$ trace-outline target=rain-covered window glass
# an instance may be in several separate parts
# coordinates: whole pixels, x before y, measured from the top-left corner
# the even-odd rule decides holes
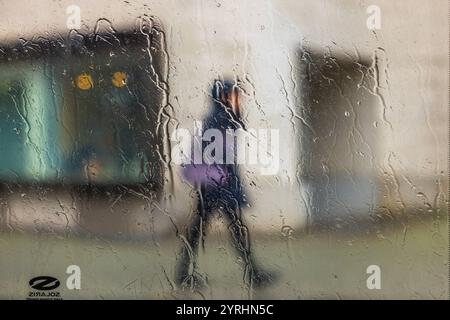
[[[0,263],[0,298],[125,299],[388,299],[403,298],[448,299],[448,100],[448,62],[447,1],[386,0],[368,1],[223,0],[159,1],[17,1],[0,3]]]

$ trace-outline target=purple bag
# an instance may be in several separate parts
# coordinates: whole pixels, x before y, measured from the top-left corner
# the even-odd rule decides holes
[[[202,184],[211,185],[225,185],[228,181],[228,171],[226,166],[222,165],[215,164],[211,165],[203,164],[187,164],[182,168],[183,176],[191,185],[198,186]]]

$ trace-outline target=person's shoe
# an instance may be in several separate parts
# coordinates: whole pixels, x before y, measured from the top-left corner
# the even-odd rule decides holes
[[[264,288],[269,286],[273,284],[277,281],[279,275],[275,272],[263,270],[255,270],[252,277],[252,287],[257,288]]]
[[[199,273],[196,272],[194,273],[178,279],[178,285],[180,290],[185,291],[201,291],[209,286],[207,284],[207,279]]]

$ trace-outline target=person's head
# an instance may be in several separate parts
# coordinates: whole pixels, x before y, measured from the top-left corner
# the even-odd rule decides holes
[[[229,111],[234,113],[235,115],[239,117],[241,112],[241,108],[239,90],[240,90],[238,86],[235,82],[229,81],[224,81],[216,80],[214,83],[212,95],[214,100],[219,103],[226,107]]]

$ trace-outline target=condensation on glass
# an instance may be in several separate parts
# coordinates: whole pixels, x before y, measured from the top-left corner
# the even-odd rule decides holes
[[[82,291],[71,291],[61,285],[62,298],[152,298],[236,299],[447,298],[448,254],[448,165],[448,79],[447,34],[440,29],[447,21],[447,1],[379,1],[382,15],[382,30],[369,30],[366,4],[356,0],[343,3],[286,0],[222,1],[145,1],[110,3],[104,0],[81,7],[82,23],[80,30],[69,30],[62,23],[66,14],[64,1],[42,0],[49,13],[48,21],[30,13],[40,5],[18,0],[5,6],[0,23],[0,257],[0,298],[27,298],[30,279],[39,275],[54,276],[64,285],[68,265],[78,265],[83,272]],[[172,157],[180,130],[209,144],[200,133],[213,125],[252,132],[246,156],[254,156],[264,142],[272,147],[254,162],[214,170],[177,163]],[[189,182],[190,173],[199,181],[210,173],[219,180],[233,176],[225,187],[207,191],[205,185]],[[381,272],[381,289],[369,289],[368,278],[377,267]],[[275,171],[262,170],[261,159],[275,159]],[[15,21],[23,21],[23,34],[17,30]]]

